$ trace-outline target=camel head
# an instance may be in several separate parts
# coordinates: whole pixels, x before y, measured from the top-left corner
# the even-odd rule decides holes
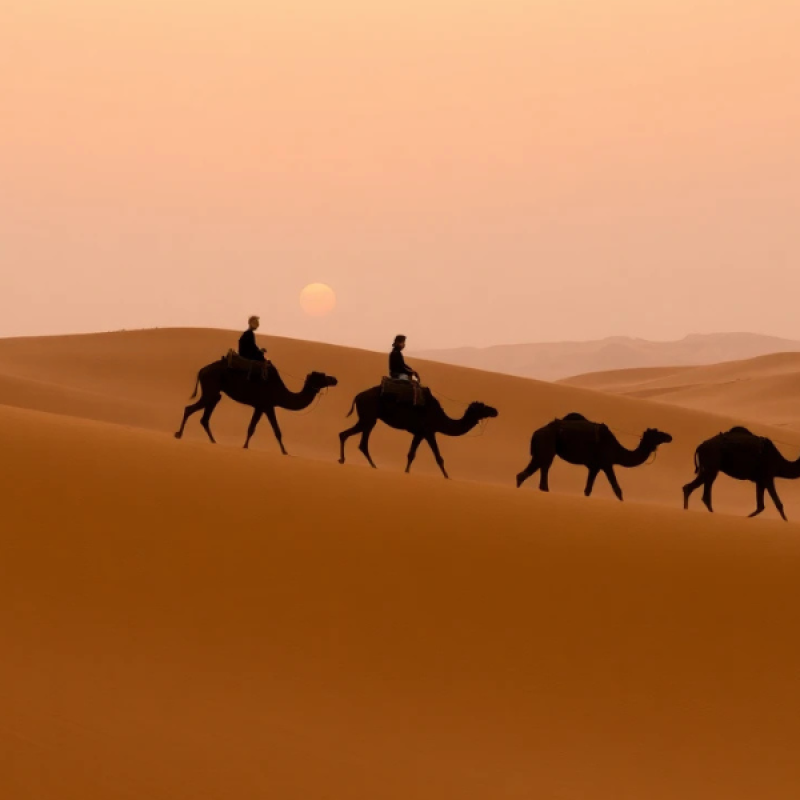
[[[673,437],[667,433],[654,428],[647,428],[642,436],[642,445],[654,452],[658,446],[662,444],[673,442]]]
[[[336,386],[339,382],[335,377],[326,375],[325,373],[315,371],[308,374],[306,378],[306,387],[319,391],[325,388]]]
[[[469,405],[466,414],[472,416],[479,420],[497,417],[499,412],[496,409],[481,402],[474,402]]]

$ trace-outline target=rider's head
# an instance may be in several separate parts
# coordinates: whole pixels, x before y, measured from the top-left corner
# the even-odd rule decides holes
[[[248,321],[249,328],[254,331],[258,328],[260,324],[260,320],[258,316],[251,316]]]
[[[406,341],[406,337],[403,335],[397,335],[394,340],[393,347],[400,349],[404,349]]]

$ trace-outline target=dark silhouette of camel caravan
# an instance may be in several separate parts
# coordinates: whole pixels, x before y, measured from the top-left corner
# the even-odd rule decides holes
[[[605,474],[617,498],[622,501],[623,495],[614,471],[614,465],[630,468],[641,465],[655,452],[659,445],[672,442],[672,435],[651,427],[645,430],[637,447],[633,450],[625,449],[605,424],[592,422],[575,412],[554,420],[533,433],[530,446],[531,460],[528,466],[516,476],[517,488],[537,471],[541,470],[539,487],[541,491],[549,492],[548,477],[551,466],[556,456],[569,463],[587,467],[589,472],[584,494],[588,497],[592,492],[595,480],[601,471]]]
[[[444,477],[449,478],[436,439],[438,433],[448,436],[462,436],[470,431],[483,420],[499,416],[497,410],[480,402],[470,403],[461,419],[450,418],[428,388],[420,386],[416,387],[407,381],[400,381],[384,378],[380,385],[364,391],[356,396],[347,417],[351,416],[355,409],[358,414],[358,422],[352,427],[340,433],[340,463],[345,464],[345,441],[352,436],[361,433],[359,449],[372,467],[376,466],[369,452],[369,438],[378,420],[393,428],[411,433],[413,438],[409,452],[405,473],[409,472],[418,448],[422,441],[427,442]]]
[[[703,486],[702,503],[712,512],[712,486],[720,472],[736,480],[755,482],[757,509],[748,516],[752,518],[765,510],[764,495],[768,492],[781,517],[786,520],[783,506],[774,484],[775,478],[794,479],[800,478],[800,457],[795,461],[788,461],[769,438],[758,436],[742,426],[735,426],[726,432],[722,432],[700,444],[696,449],[694,458],[696,478],[683,487],[684,508],[688,509],[690,496],[698,487]]]
[[[307,408],[322,389],[338,385],[337,379],[320,372],[311,372],[306,377],[302,389],[296,393],[289,390],[284,383],[277,369],[269,362],[257,362],[242,358],[232,350],[226,356],[200,369],[192,398],[196,397],[199,385],[201,389],[201,396],[198,401],[186,407],[179,430],[174,434],[178,440],[182,437],[187,420],[196,412],[202,409],[201,423],[211,442],[216,443],[210,428],[210,419],[223,393],[238,403],[255,408],[243,447],[247,448],[262,414],[268,418],[283,455],[288,454],[282,442],[282,435],[275,412],[276,407],[292,411],[298,411]]]

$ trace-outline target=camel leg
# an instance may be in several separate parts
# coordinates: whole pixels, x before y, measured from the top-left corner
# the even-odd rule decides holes
[[[603,468],[603,471],[607,478],[616,497],[621,501],[623,500],[623,496],[621,488],[618,482],[612,465]]]
[[[684,509],[689,509],[689,501],[691,494],[705,482],[705,478],[702,472],[693,481],[683,486]]]
[[[747,516],[751,518],[761,514],[765,509],[765,505],[764,498],[766,487],[764,483],[759,482],[756,486],[756,495],[757,507],[755,511]]]
[[[181,439],[188,419],[195,413],[201,409],[205,408],[207,400],[205,397],[201,397],[197,402],[185,407],[183,418],[178,431],[174,434],[176,439]]]
[[[436,461],[445,479],[450,479],[444,465],[444,461],[439,449],[435,434],[431,433],[425,437],[428,444],[432,451]]]
[[[277,419],[275,408],[272,406],[267,406],[263,411],[269,421],[279,445],[281,451],[283,455],[288,455],[282,441],[282,434]]]
[[[712,500],[712,488],[717,475],[716,471],[712,473],[706,473],[703,480],[704,488],[703,490],[702,501],[709,511],[713,513]]]
[[[210,439],[211,443],[216,443],[210,428],[210,419],[216,407],[221,399],[221,394],[216,397],[207,404],[204,412],[201,418],[201,424]]]
[[[359,445],[359,449],[364,455],[369,463],[373,468],[377,468],[376,465],[373,461],[369,452],[369,440],[371,433],[374,428],[374,423],[371,425],[364,424],[362,431],[361,438]]]
[[[585,496],[588,497],[591,495],[595,481],[599,473],[599,468],[595,467],[590,467],[584,492]]]
[[[544,463],[540,468],[540,475],[539,490],[545,492],[549,492],[549,472],[551,467],[551,463]]]
[[[255,408],[247,432],[247,437],[244,445],[244,449],[249,449],[249,442],[254,434],[258,423],[263,413],[263,409]]]
[[[516,484],[517,488],[520,488],[524,481],[533,475],[539,469],[539,465],[535,457],[533,457],[527,467],[521,472],[516,475]]]
[[[778,495],[774,484],[774,480],[770,479],[766,484],[766,488],[781,517],[784,521],[788,521],[784,511],[783,505]]]
[[[409,473],[412,463],[416,455],[417,450],[423,439],[423,435],[416,434],[413,438],[412,443],[408,455],[407,467],[404,472]]]
[[[360,419],[354,426],[344,431],[340,432],[339,436],[340,442],[340,455],[339,464],[345,464],[345,443],[348,438],[362,431],[363,427]]]

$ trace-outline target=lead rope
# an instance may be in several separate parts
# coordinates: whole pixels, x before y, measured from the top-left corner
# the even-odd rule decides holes
[[[317,408],[321,402],[323,395],[327,393],[329,387],[324,387],[319,391],[317,395],[309,406],[305,410],[296,413],[296,416],[303,417],[308,415],[314,412]]]

